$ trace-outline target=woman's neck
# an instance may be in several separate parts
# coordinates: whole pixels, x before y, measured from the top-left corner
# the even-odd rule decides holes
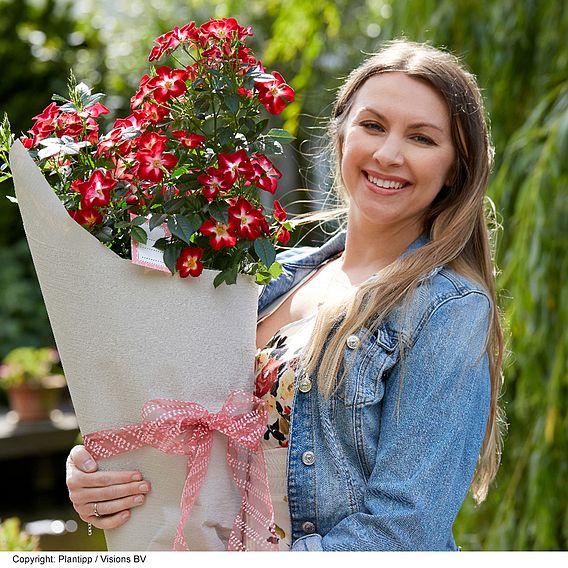
[[[374,274],[380,271],[389,265],[402,255],[408,247],[421,234],[421,229],[417,227],[410,230],[408,226],[397,229],[364,226],[354,223],[348,223],[347,230],[345,249],[341,259],[342,263],[341,270],[346,274],[353,285],[357,285],[364,281]]]

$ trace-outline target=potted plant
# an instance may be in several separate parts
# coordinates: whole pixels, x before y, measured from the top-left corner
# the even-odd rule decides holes
[[[40,420],[48,419],[52,410],[57,406],[61,392],[66,384],[65,378],[59,366],[59,356],[57,351],[51,348],[19,347],[9,352],[4,358],[0,367],[0,387],[6,391],[11,408],[16,412],[21,421]]]

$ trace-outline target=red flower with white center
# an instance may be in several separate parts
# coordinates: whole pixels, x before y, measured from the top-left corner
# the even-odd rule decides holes
[[[62,113],[58,119],[56,128],[58,137],[69,136],[77,141],[78,136],[83,132],[84,128],[83,122],[77,113],[73,112],[74,113]]]
[[[117,119],[112,130],[98,142],[97,149],[95,156],[108,155],[112,153],[117,153],[125,156],[130,150],[133,143],[133,138],[126,133],[136,133],[140,131],[142,124],[138,116],[132,115],[124,119]]]
[[[185,93],[187,89],[185,82],[188,73],[184,70],[173,69],[167,66],[163,66],[156,69],[157,75],[149,80],[147,87],[152,90],[152,94],[156,101],[160,103],[164,103],[170,99],[178,97]]]
[[[180,42],[177,32],[179,31],[177,27],[172,30],[160,36],[153,41],[158,44],[153,47],[148,58],[148,61],[153,61],[161,58],[164,53],[170,50],[172,51],[177,48]]]
[[[203,42],[211,39],[226,40],[230,41],[234,36],[240,26],[239,26],[234,18],[225,18],[217,20],[212,19],[201,26],[200,30]]]
[[[60,113],[60,109],[59,105],[55,102],[53,102],[46,107],[41,113],[33,117],[33,121],[48,122],[52,122]]]
[[[166,52],[175,50],[179,45],[181,43],[190,43],[197,40],[198,35],[195,26],[195,22],[190,22],[181,28],[176,26],[174,29],[158,37],[153,41],[158,45],[154,46],[148,58],[149,61],[153,61],[159,59]]]
[[[99,224],[102,222],[102,216],[100,212],[92,208],[87,209],[83,209],[76,211],[68,211],[69,215],[78,223],[89,228]]]
[[[254,154],[251,159],[255,173],[257,174],[258,178],[255,183],[260,188],[270,193],[275,193],[279,179],[282,175],[281,173],[264,154]]]
[[[261,210],[254,208],[245,198],[240,197],[235,204],[228,208],[229,222],[228,227],[230,231],[237,232],[240,236],[250,240],[254,240],[260,236],[262,223],[264,220]]]
[[[85,181],[75,180],[71,185],[71,189],[80,193],[82,197],[81,201],[83,209],[92,209],[94,206],[103,207],[110,203],[110,192],[116,185],[116,181],[113,177],[111,172],[105,170],[97,169],[91,175],[89,179]]]
[[[148,102],[144,102],[142,108],[139,110],[134,112],[134,115],[142,122],[148,122],[152,124],[158,124],[163,121],[167,117],[169,113],[169,109],[167,107],[153,103]]]
[[[83,118],[96,118],[104,114],[108,114],[110,111],[103,105],[99,102],[95,103],[95,104],[85,108],[82,112],[79,113],[79,116]]]
[[[278,200],[274,200],[274,216],[278,221],[283,222],[287,219],[287,213]]]
[[[237,51],[237,56],[239,60],[243,65],[241,69],[241,73],[246,73],[247,70],[258,65],[258,60],[254,56],[251,49],[242,45],[239,45]]]
[[[185,278],[188,276],[197,277],[202,273],[203,267],[203,263],[200,259],[203,257],[204,249],[197,247],[184,247],[181,252],[176,264],[176,269],[179,271],[180,277]]]
[[[200,228],[200,232],[204,235],[209,237],[209,243],[213,249],[217,251],[223,248],[230,248],[236,244],[237,238],[235,234],[229,231],[228,226],[224,223],[215,220],[211,218],[203,223]]]
[[[139,163],[137,170],[137,174],[141,179],[156,183],[161,182],[166,174],[177,165],[178,161],[176,157],[170,153],[164,153],[159,149],[154,150],[139,150],[136,154],[136,158]]]
[[[268,111],[273,114],[279,114],[284,109],[286,105],[294,100],[295,93],[293,89],[289,86],[278,72],[273,71],[271,75],[275,78],[271,80],[258,79],[253,82],[258,91],[258,98]]]
[[[220,154],[218,159],[219,165],[219,169],[226,173],[231,181],[231,185],[235,183],[239,175],[243,175],[247,179],[251,178],[256,174],[245,150],[241,149],[231,154]]]
[[[203,195],[211,202],[220,192],[230,189],[233,183],[230,176],[223,170],[221,168],[209,167],[205,173],[197,177],[197,181],[203,186],[202,191]]]
[[[183,146],[190,149],[196,148],[202,146],[206,140],[205,136],[197,134],[191,134],[183,130],[176,130],[171,133],[175,138],[179,139]]]
[[[131,110],[133,110],[140,106],[146,97],[151,91],[148,85],[150,78],[149,74],[145,74],[141,79],[139,84],[139,88],[135,95],[130,100],[131,105]]]
[[[162,135],[155,132],[145,132],[134,140],[137,150],[145,150],[153,152],[160,152],[160,153],[165,151],[168,140],[167,136]]]

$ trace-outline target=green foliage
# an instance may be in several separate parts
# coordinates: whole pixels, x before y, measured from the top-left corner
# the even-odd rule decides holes
[[[64,91],[70,68],[74,68],[83,80],[89,80],[91,84],[100,81],[106,71],[98,63],[101,53],[96,32],[91,26],[80,28],[73,17],[72,0],[0,0],[0,60],[2,64],[2,80],[0,84],[0,116],[8,115],[15,135],[30,129],[33,117],[48,105],[51,93]],[[18,219],[17,208],[6,201],[3,195],[14,195],[11,181],[0,182],[0,247],[17,242],[23,235]]]
[[[0,358],[4,357],[10,350],[21,345],[37,346],[54,345],[54,341],[48,320],[47,314],[40,291],[27,244],[25,240],[21,240],[10,246],[0,247]],[[9,229],[3,226],[2,231]]]
[[[3,520],[0,524],[0,551],[25,551],[30,552],[39,550],[39,537],[27,534],[21,527],[21,522],[19,518],[15,517],[11,517]]]

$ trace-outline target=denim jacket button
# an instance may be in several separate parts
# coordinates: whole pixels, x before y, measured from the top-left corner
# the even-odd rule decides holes
[[[316,530],[315,524],[313,522],[307,521],[302,524],[302,530],[303,530],[305,534],[313,534]]]
[[[310,466],[314,464],[315,462],[315,455],[312,451],[307,451],[302,454],[302,462],[306,465]]]
[[[300,380],[299,385],[299,389],[302,393],[306,393],[310,391],[312,387],[312,383],[311,379],[307,377],[304,377]]]
[[[346,343],[349,349],[353,349],[353,350],[358,348],[360,344],[360,338],[355,335],[351,335],[347,338]]]

